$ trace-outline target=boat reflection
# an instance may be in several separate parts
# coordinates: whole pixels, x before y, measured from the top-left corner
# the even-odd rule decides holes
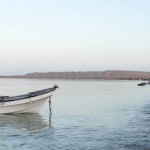
[[[51,114],[49,117],[49,122],[43,119],[43,117],[39,114],[18,114],[14,115],[0,115],[0,127],[9,127],[9,126],[14,128],[21,129],[25,129],[29,131],[39,131],[45,128],[46,128],[50,127],[51,129]]]

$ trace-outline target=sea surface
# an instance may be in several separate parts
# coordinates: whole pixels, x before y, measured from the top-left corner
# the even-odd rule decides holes
[[[136,85],[141,81],[115,81],[93,80],[55,80],[33,79],[0,79],[0,95],[7,95],[11,96],[25,94],[32,91],[50,87],[56,84],[60,87],[55,92],[52,98],[52,115],[49,114],[48,102],[46,103],[39,114],[2,115],[0,115],[0,150],[60,150],[58,149],[65,150],[150,150],[150,85],[139,87]]]

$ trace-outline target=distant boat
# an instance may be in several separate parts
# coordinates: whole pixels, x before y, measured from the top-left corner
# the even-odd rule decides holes
[[[39,113],[42,107],[45,103],[51,97],[53,93],[58,87],[59,86],[55,85],[51,88],[45,89],[28,93],[28,94],[16,96],[11,97],[7,96],[0,96],[0,114],[8,114],[13,113],[11,114],[26,113]]]
[[[137,85],[139,86],[145,86],[147,84],[144,82],[142,82]]]
[[[149,81],[145,84],[149,84],[150,86],[150,81]]]

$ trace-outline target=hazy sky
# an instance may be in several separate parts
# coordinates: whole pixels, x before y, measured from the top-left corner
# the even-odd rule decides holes
[[[88,71],[93,70],[97,71],[110,70],[133,70],[150,71],[150,0],[0,0],[0,75],[21,74],[32,72],[68,71]]]

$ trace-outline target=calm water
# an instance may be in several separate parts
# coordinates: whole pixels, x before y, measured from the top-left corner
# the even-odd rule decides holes
[[[150,86],[139,87],[135,85],[140,82],[134,81],[94,81],[90,80],[82,81],[75,81],[45,80],[17,79],[0,79],[0,95],[16,95],[44,88],[50,87],[54,84],[58,84],[60,88],[54,93],[52,100],[52,110],[53,114],[49,117],[48,102],[43,108],[40,114],[34,114],[26,115],[28,114],[16,115],[0,115],[0,150],[9,150],[13,149],[24,150],[32,149],[41,150],[52,149],[73,150],[146,150],[150,150]]]

